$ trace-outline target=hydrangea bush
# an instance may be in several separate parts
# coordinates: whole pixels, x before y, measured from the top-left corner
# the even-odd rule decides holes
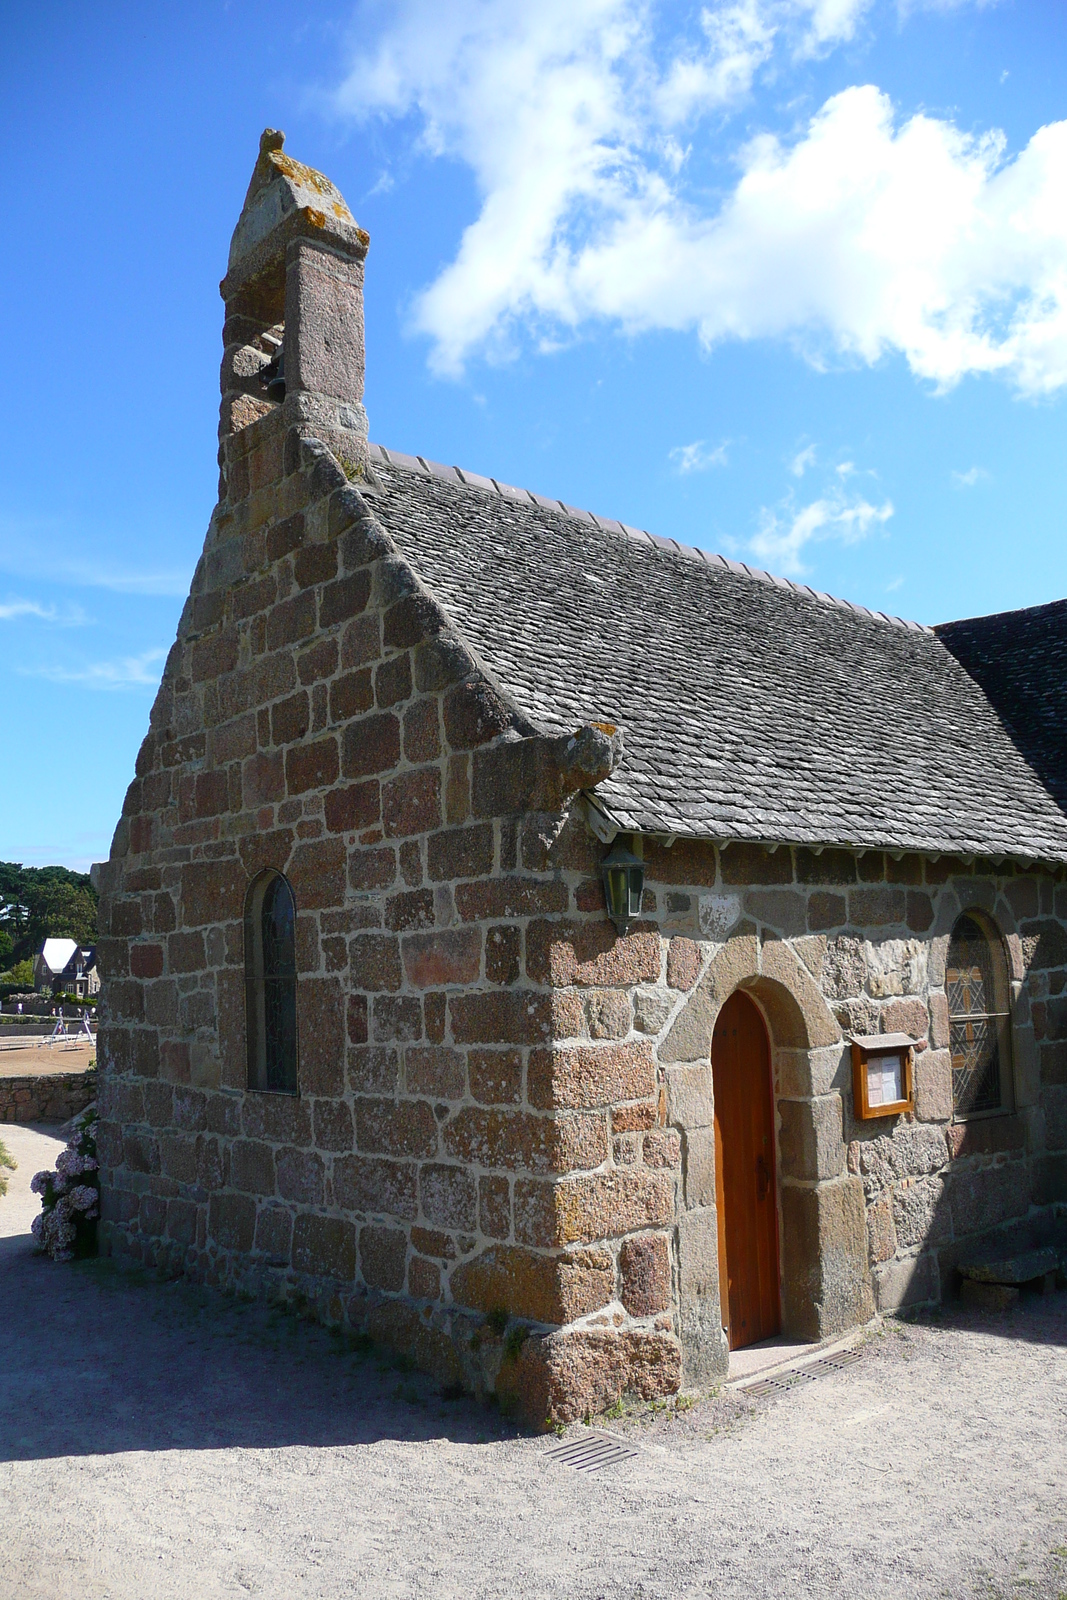
[[[96,1111],[90,1108],[78,1117],[73,1135],[57,1159],[55,1172],[38,1172],[31,1181],[31,1191],[42,1196],[42,1211],[32,1222],[32,1230],[40,1250],[60,1262],[95,1254],[96,1248],[97,1222],[99,1217],[99,1175],[95,1138]]]

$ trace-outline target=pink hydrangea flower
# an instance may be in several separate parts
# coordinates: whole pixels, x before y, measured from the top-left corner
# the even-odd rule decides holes
[[[85,1226],[100,1217],[98,1183],[94,1176],[98,1170],[92,1124],[96,1118],[81,1122],[75,1135],[57,1158],[55,1171],[37,1173],[31,1183],[31,1191],[43,1196],[44,1208],[30,1226],[39,1247],[61,1263],[75,1258],[73,1248]],[[77,1182],[81,1177],[88,1177],[90,1182]]]

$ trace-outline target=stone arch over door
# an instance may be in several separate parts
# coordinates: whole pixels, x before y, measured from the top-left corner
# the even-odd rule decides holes
[[[667,1081],[669,1121],[682,1132],[685,1154],[678,1220],[679,1310],[687,1382],[698,1383],[722,1374],[729,1362],[720,1317],[715,1203],[714,1112],[710,1052],[715,1023],[724,1001],[738,988],[758,1003],[771,1038],[777,1125],[783,1334],[800,1339],[822,1339],[867,1321],[873,1315],[862,1182],[847,1174],[842,1115],[848,1060],[840,1029],[814,978],[786,943],[743,936],[729,941],[718,951],[658,1050]]]

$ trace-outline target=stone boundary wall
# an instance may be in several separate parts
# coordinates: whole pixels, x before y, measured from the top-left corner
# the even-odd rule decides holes
[[[6,1016],[16,1014],[16,1007],[20,1002],[23,1007],[22,1015],[34,1015],[42,1017],[52,1016],[53,1002],[50,995],[42,995],[35,992],[29,993],[17,994],[4,998],[0,1004],[0,1015]]]
[[[87,1010],[90,1022],[95,1021],[96,1005],[96,995],[86,1001],[75,1003],[65,1003],[62,1007],[50,999],[42,1001],[41,1005],[33,1008],[25,1007],[22,1013],[18,1013],[13,1006],[0,1007],[0,1021],[5,1025],[18,1027],[23,1024],[54,1025],[61,1015],[69,1021],[79,1021]]]
[[[0,1077],[0,1123],[21,1123],[40,1122],[63,1123],[85,1109],[95,1096],[96,1074],[87,1071],[73,1073],[32,1075],[21,1077]]]

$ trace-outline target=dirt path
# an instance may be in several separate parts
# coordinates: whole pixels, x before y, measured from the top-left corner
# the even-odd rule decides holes
[[[0,1597],[23,1600],[75,1591],[88,1600],[202,1600],[238,1596],[315,1600],[432,1596],[436,1600],[675,1600],[850,1596],[850,1600],[1028,1595],[1055,1600],[1067,1593],[1067,1294],[1031,1302],[1004,1320],[956,1316],[875,1336],[854,1368],[754,1404],[726,1395],[676,1416],[651,1413],[606,1424],[640,1446],[638,1457],[588,1478],[546,1459],[547,1440],[520,1436],[494,1413],[465,1400],[445,1402],[431,1383],[285,1315],[178,1285],[132,1280],[97,1262],[61,1268],[31,1256],[24,1235],[0,1243]]]
[[[39,1198],[30,1192],[30,1182],[37,1171],[52,1168],[59,1153],[64,1147],[64,1141],[57,1136],[58,1129],[41,1125],[0,1123],[0,1139],[18,1164],[14,1172],[8,1172],[8,1194],[0,1200],[0,1274],[2,1274],[3,1250],[8,1239],[28,1234],[33,1218],[41,1208]],[[0,1329],[7,1318],[0,1311]],[[6,1246],[7,1250],[26,1247],[24,1239],[21,1247]],[[0,1285],[4,1284],[4,1278],[0,1275]],[[0,1296],[5,1290],[0,1286]]]
[[[12,1077],[85,1071],[96,1054],[95,1042],[65,1041],[49,1045],[40,1039],[0,1039],[0,1077]]]

